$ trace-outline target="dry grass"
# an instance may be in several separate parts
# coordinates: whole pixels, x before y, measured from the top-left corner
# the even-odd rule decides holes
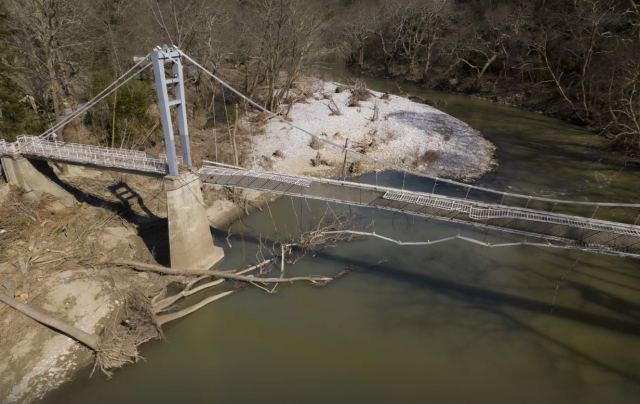
[[[333,165],[328,161],[326,159],[325,160],[319,151],[311,161],[311,165],[314,167],[325,166],[329,166]]]
[[[322,148],[322,143],[317,137],[313,137],[309,144],[309,148],[310,147],[314,150],[318,150]]]
[[[357,176],[362,174],[363,173],[363,169],[362,164],[360,161],[353,161],[349,166],[348,171],[351,176]]]
[[[399,133],[398,133],[394,131],[388,131],[383,139],[383,143],[388,143],[398,139],[400,137]]]
[[[366,138],[359,142],[353,144],[353,149],[357,150],[360,154],[365,154],[376,151],[379,146],[379,141],[377,135],[377,131],[374,130],[370,132]]]
[[[141,358],[137,347],[146,342],[162,336],[161,330],[158,326],[151,302],[142,291],[134,289],[125,296],[123,308],[118,314],[114,316],[102,335],[93,370],[98,369],[108,377],[112,377],[112,370],[119,368],[127,364],[138,362]]]
[[[366,101],[371,98],[372,94],[367,88],[365,83],[361,80],[356,80],[348,86],[351,93],[349,100],[348,107],[355,107],[360,106],[360,101]]]
[[[274,163],[272,158],[264,155],[262,155],[259,164],[263,169],[269,171],[273,170]]]
[[[428,150],[421,154],[419,152],[414,164],[416,167],[425,165],[428,166],[438,161],[441,157],[440,152],[433,150]]]
[[[142,291],[165,285],[167,281],[155,276],[144,279],[130,271],[119,271],[113,268],[101,271],[94,268],[110,256],[134,256],[152,262],[152,255],[143,244],[121,243],[107,251],[105,245],[105,228],[129,227],[115,212],[86,205],[79,205],[66,208],[53,197],[45,195],[39,198],[28,197],[13,188],[6,200],[0,206],[0,238],[0,262],[7,263],[0,288],[5,287],[8,293],[30,305],[51,289],[56,274],[62,271],[70,272],[74,279],[93,279],[100,283],[114,285],[125,304],[111,319],[101,334],[95,366],[107,374],[114,368],[136,361],[140,358],[136,346],[159,335],[149,308],[148,300]],[[3,347],[20,341],[20,333],[26,332],[12,327],[0,340]],[[30,323],[30,327],[43,327],[36,323]],[[151,203],[152,197],[145,202]]]
[[[30,203],[26,203],[26,201],[16,189],[12,189],[9,194],[7,199],[0,207],[0,261],[8,261],[7,255],[11,246],[18,241],[25,240],[30,232],[31,227],[36,224],[37,219],[35,206]]]

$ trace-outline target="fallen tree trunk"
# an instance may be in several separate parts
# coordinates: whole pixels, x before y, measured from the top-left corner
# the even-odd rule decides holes
[[[334,278],[313,276],[305,277],[277,278],[267,278],[241,275],[229,272],[213,270],[187,270],[173,269],[155,264],[151,264],[130,260],[118,260],[109,262],[114,265],[129,267],[141,271],[154,272],[168,275],[191,276],[199,276],[206,275],[219,278],[239,281],[244,282],[271,283],[277,283],[310,282],[314,284],[319,283],[326,283],[332,281]]]
[[[26,304],[20,302],[1,292],[0,293],[0,301],[1,301],[11,307],[34,320],[70,337],[97,352],[99,348],[99,340],[97,336],[86,332],[47,313],[34,308]]]

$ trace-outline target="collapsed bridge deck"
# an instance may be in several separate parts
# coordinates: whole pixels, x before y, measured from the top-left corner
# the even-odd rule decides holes
[[[253,171],[244,169],[213,166],[206,166],[198,170],[203,182],[208,184],[247,189],[364,207],[394,211],[459,223],[469,224],[523,235],[581,245],[610,252],[618,252],[623,254],[640,255],[640,225],[623,223],[507,205],[426,193],[409,191],[393,188],[354,182]]]

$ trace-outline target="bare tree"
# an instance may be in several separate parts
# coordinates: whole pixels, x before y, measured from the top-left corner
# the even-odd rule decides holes
[[[80,4],[69,0],[6,0],[6,7],[10,16],[10,35],[5,37],[2,46],[12,48],[17,59],[12,61],[20,72],[13,79],[25,93],[33,96],[46,115],[52,113],[54,119],[63,115],[68,106],[67,102],[76,99],[74,85],[79,77],[78,55],[86,49],[91,42],[91,37],[84,23],[88,14],[84,2]]]
[[[398,10],[406,16],[400,20],[405,22],[401,38],[401,54],[408,62],[408,74],[413,77],[416,72],[416,68],[419,63],[423,64],[421,75],[424,80],[427,79],[431,64],[434,48],[441,36],[443,25],[443,12],[444,8],[447,4],[447,0],[436,0],[427,2],[410,3]]]
[[[234,22],[236,27],[244,27],[243,36],[236,44],[238,61],[244,66],[245,91],[252,96],[261,84],[266,91],[266,107],[273,111],[277,111],[292,85],[299,76],[302,64],[315,40],[323,21],[322,13],[300,0],[248,0],[237,12]]]
[[[544,68],[562,97],[583,122],[588,122],[592,119],[595,81],[595,75],[592,70],[595,57],[606,52],[602,46],[603,41],[610,37],[612,33],[606,30],[606,26],[612,16],[616,15],[616,5],[614,0],[575,0],[574,4],[575,8],[568,10],[567,14],[559,15],[548,25],[544,27],[539,41],[533,46],[540,57]],[[567,31],[571,41],[562,40],[568,35],[558,28],[559,24]],[[570,92],[569,87],[577,89]]]
[[[403,49],[402,44],[407,28],[409,16],[406,5],[398,2],[390,2],[385,4],[383,11],[379,13],[375,26],[375,31],[378,38],[383,57],[384,73],[388,76],[392,76],[392,65],[399,57]]]
[[[189,49],[201,46],[199,41],[206,41],[211,39],[210,35],[215,23],[219,22],[217,17],[221,14],[219,10],[224,8],[223,3],[218,0],[169,0],[161,2],[158,0],[145,0],[149,11],[153,20],[160,30],[159,34],[169,43],[177,46],[183,49]]]
[[[364,68],[365,54],[366,49],[369,39],[375,34],[372,22],[377,11],[374,7],[365,7],[360,3],[355,3],[346,13],[346,20],[342,28],[342,36],[344,37],[349,48],[348,52],[351,63],[360,68]]]
[[[635,61],[630,63],[616,75],[611,77],[608,105],[609,104],[610,124],[604,129],[614,137],[614,143],[625,148],[636,150],[640,149],[640,62]]]
[[[445,15],[447,11],[447,0],[443,0],[440,2],[434,4],[426,10],[426,25],[424,37],[424,58],[422,72],[422,78],[426,83],[429,79],[429,75],[436,45],[440,42],[444,30],[445,20]]]

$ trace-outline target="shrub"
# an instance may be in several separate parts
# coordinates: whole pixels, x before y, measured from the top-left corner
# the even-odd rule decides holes
[[[361,80],[355,80],[349,87],[351,94],[349,101],[349,107],[354,107],[359,106],[361,101],[366,101],[373,95],[366,87],[365,83]]]
[[[433,150],[428,150],[423,153],[419,155],[415,162],[416,167],[417,166],[428,165],[432,164],[440,159],[440,152]]]
[[[315,150],[319,150],[322,146],[322,142],[316,137],[313,137],[309,144],[310,147]]]

